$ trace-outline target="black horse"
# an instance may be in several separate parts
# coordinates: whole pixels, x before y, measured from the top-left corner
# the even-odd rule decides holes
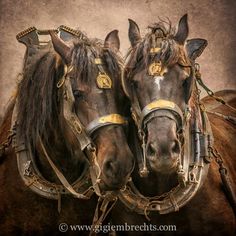
[[[91,225],[97,201],[96,197],[91,195],[94,189],[98,195],[104,195],[110,191],[115,191],[124,186],[133,168],[133,157],[127,144],[124,129],[126,122],[124,118],[125,99],[122,95],[121,76],[121,70],[122,60],[118,57],[119,45],[118,30],[110,32],[103,43],[98,40],[92,40],[74,30],[79,36],[66,35],[73,41],[65,42],[59,38],[55,31],[49,31],[52,41],[43,46],[38,42],[36,30],[32,28],[17,37],[27,45],[27,49],[22,76],[15,99],[5,116],[1,129],[0,140],[1,144],[7,137],[8,131],[12,129],[13,147],[6,150],[0,165],[0,196],[1,200],[0,209],[0,230],[2,234],[7,235],[15,234],[24,235],[52,233],[59,234],[59,223]],[[87,234],[89,233],[84,231],[78,234]],[[92,182],[90,178],[89,169],[92,176]]]
[[[191,233],[191,235],[206,235],[210,233],[217,235],[235,235],[235,219],[233,211],[220,185],[219,173],[216,163],[212,163],[209,168],[213,152],[216,157],[223,179],[225,178],[225,169],[222,165],[221,159],[216,150],[223,155],[224,163],[230,171],[231,176],[235,180],[236,167],[234,159],[236,148],[233,144],[236,132],[235,126],[228,121],[218,120],[222,118],[210,114],[210,121],[214,123],[213,134],[204,106],[200,100],[199,89],[196,80],[200,81],[199,66],[195,63],[195,59],[200,56],[207,44],[205,39],[191,39],[186,41],[188,34],[187,14],[180,19],[177,32],[171,27],[171,23],[161,21],[150,26],[149,31],[145,37],[141,39],[139,27],[134,21],[130,20],[129,37],[132,47],[129,53],[129,58],[125,68],[123,84],[126,93],[132,103],[132,113],[137,129],[134,133],[138,133],[139,139],[134,143],[136,148],[136,167],[132,175],[133,181],[129,183],[126,189],[121,192],[120,198],[123,203],[118,204],[113,212],[113,224],[122,224],[126,223],[135,225],[150,224],[154,225],[155,230],[149,233],[148,235],[156,235],[157,231],[173,231],[164,233],[181,235]],[[235,116],[235,92],[230,102],[231,106],[226,107],[228,114]],[[127,232],[127,235],[147,235],[141,231],[140,232]],[[235,191],[236,187],[232,182],[231,189]],[[217,107],[216,112],[223,112],[221,108]],[[216,144],[213,147],[213,136]],[[166,225],[161,229],[159,225]]]

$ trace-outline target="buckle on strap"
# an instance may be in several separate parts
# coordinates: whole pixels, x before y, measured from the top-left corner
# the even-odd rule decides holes
[[[111,114],[104,116],[98,118],[89,123],[89,124],[86,129],[86,130],[90,136],[95,130],[96,130],[104,126],[113,125],[126,125],[128,123],[126,119],[120,115],[115,113]]]

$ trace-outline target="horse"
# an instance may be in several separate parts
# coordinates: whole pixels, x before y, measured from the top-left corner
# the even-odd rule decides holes
[[[51,37],[51,41],[45,44],[39,42],[38,35],[46,32],[31,28],[18,35],[17,39],[27,46],[23,69],[22,77],[19,83],[16,96],[10,104],[0,130],[0,144],[8,138],[12,141],[12,145],[2,145],[2,151],[0,169],[0,196],[1,200],[0,209],[0,230],[5,235],[16,234],[23,235],[43,235],[48,232],[56,235],[67,230],[64,224],[62,228],[58,228],[60,223],[91,226],[98,198],[92,195],[94,191],[101,197],[106,196],[116,191],[124,185],[133,169],[134,161],[126,139],[125,131],[127,123],[124,109],[126,101],[122,95],[121,76],[121,69],[122,61],[119,55],[119,49],[120,43],[117,30],[110,32],[103,41],[96,39],[90,39],[79,31],[65,27],[58,30],[50,30],[45,33]],[[90,229],[86,228],[80,234],[87,235]],[[10,129],[12,134],[8,137]]]
[[[207,97],[201,101],[199,85],[201,80],[199,65],[195,61],[201,54],[207,45],[207,40],[198,38],[187,40],[189,30],[188,25],[187,15],[183,15],[179,22],[177,31],[171,26],[171,22],[161,21],[149,26],[149,32],[142,38],[137,23],[129,18],[129,39],[131,43],[131,49],[128,54],[128,60],[126,64],[123,79],[123,87],[131,102],[131,109],[134,122],[133,128],[136,163],[131,182],[128,182],[126,189],[121,190],[119,205],[114,208],[111,216],[113,224],[143,225],[148,232],[137,231],[133,232],[127,232],[123,235],[156,235],[157,231],[161,235],[181,235],[185,234],[198,235],[235,235],[235,219],[234,212],[223,190],[219,170],[223,181],[225,177],[225,172],[229,172],[227,178],[231,177],[231,183],[227,180],[226,186],[235,192],[236,187],[235,183],[236,171],[235,159],[236,149],[234,142],[236,133],[235,124],[223,118],[228,117],[235,119],[236,91],[230,91],[230,95],[226,96],[228,91],[218,92],[222,97],[228,100],[228,103],[220,104],[215,100],[216,96]]]

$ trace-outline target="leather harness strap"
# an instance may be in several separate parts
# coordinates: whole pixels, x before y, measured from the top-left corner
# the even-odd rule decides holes
[[[68,191],[69,192],[75,197],[81,199],[89,199],[88,197],[83,194],[81,194],[75,191],[73,187],[72,187],[64,176],[59,170],[53,162],[48,155],[48,154],[43,144],[41,137],[39,137],[39,141],[42,148],[43,152],[47,159],[50,165],[55,173],[62,184]]]
[[[87,133],[91,136],[94,132],[102,127],[112,125],[123,125],[127,124],[127,120],[124,119],[121,115],[113,113],[114,114],[111,114],[104,116],[98,118],[89,123],[86,128]]]
[[[122,125],[126,124],[126,120],[119,114],[111,114],[101,117],[96,120],[91,122],[87,130],[83,125],[78,117],[74,112],[74,105],[75,101],[72,90],[69,74],[73,67],[71,66],[67,67],[65,64],[64,69],[64,74],[57,84],[60,94],[62,113],[67,125],[75,137],[80,146],[81,151],[87,156],[90,163],[90,173],[93,184],[93,188],[100,197],[101,193],[98,184],[100,179],[101,171],[97,161],[96,150],[89,134],[104,126],[111,125]],[[32,175],[35,179],[32,186],[30,183],[31,189],[37,193],[43,196],[54,199],[58,199],[58,197],[51,193],[47,186],[43,186],[45,182],[49,186],[55,185],[45,180],[41,180],[40,174],[36,171],[37,169],[31,156],[31,152],[25,145],[21,145],[21,141],[17,137],[15,140],[15,147],[18,157],[18,166],[20,174],[26,184],[30,181]],[[17,40],[27,46],[27,48],[37,48],[37,46],[43,47],[39,43],[49,43],[39,41],[38,35],[48,35],[50,30],[37,30],[34,26],[17,35]],[[80,193],[77,193],[69,183],[52,161],[48,155],[41,138],[40,139],[40,143],[44,154],[55,173],[67,191],[78,198],[87,199],[87,194],[86,196]],[[61,37],[66,39],[74,37],[88,40],[81,32],[65,26],[61,26],[54,31],[61,33]],[[97,64],[99,71],[104,75],[106,75],[99,57],[94,64]],[[15,113],[12,119],[13,126],[17,125],[17,104],[16,102]],[[31,174],[29,176],[25,176],[25,170]],[[24,158],[24,162],[23,165],[27,165],[27,169],[21,165]],[[61,188],[61,186],[57,186],[56,189]],[[89,194],[90,191],[85,191]]]
[[[158,99],[150,103],[144,107],[141,113],[140,120],[141,125],[143,126],[144,119],[149,115],[155,111],[163,110],[167,110],[168,111],[173,112],[177,115],[179,119],[178,120],[178,126],[181,127],[183,126],[183,113],[177,104],[173,102],[168,100]]]

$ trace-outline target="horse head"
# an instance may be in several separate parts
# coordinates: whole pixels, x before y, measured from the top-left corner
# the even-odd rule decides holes
[[[171,26],[171,23],[161,21],[149,26],[149,31],[144,38],[141,37],[138,25],[133,21],[129,19],[129,38],[132,46],[129,54],[129,58],[125,70],[124,83],[125,91],[130,98],[132,104],[133,116],[138,126],[145,148],[144,152],[146,156],[148,164],[154,172],[166,174],[173,173],[177,169],[181,156],[183,143],[182,138],[185,119],[185,115],[189,112],[189,105],[194,85],[194,61],[202,52],[208,43],[203,39],[193,39],[186,41],[188,35],[188,31],[187,15],[184,15],[179,21],[177,33]],[[148,170],[145,167],[144,171]]]
[[[122,62],[118,55],[119,48],[120,44],[117,29],[107,35],[103,44],[99,40],[95,40],[86,39],[74,41],[73,46],[70,46],[64,42],[53,32],[51,32],[52,43],[55,49],[69,69],[67,75],[70,79],[71,83],[71,88],[74,98],[74,110],[76,115],[83,125],[95,144],[96,148],[96,154],[97,176],[100,188],[104,190],[117,189],[121,188],[126,183],[133,168],[133,156],[127,144],[123,126],[126,122],[123,116],[125,115],[124,108],[124,99],[123,99],[120,79]],[[73,143],[73,136],[69,136],[69,142]]]

